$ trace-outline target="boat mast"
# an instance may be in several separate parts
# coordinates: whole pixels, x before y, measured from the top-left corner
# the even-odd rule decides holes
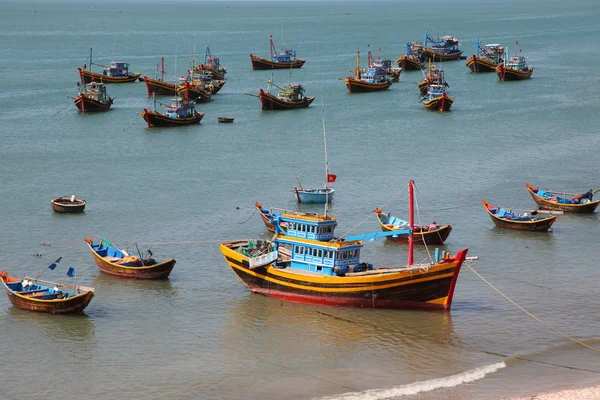
[[[476,57],[480,57],[480,39],[478,38],[477,37],[475,42],[476,46]]]
[[[410,267],[413,263],[413,258],[414,238],[413,234],[414,226],[414,181],[410,179],[408,188],[409,200],[409,224],[410,230],[408,246],[408,262],[407,266]]]
[[[360,79],[360,51],[358,51],[357,54],[356,62],[355,77],[356,79]]]
[[[270,34],[270,46],[271,60],[275,59],[277,58],[277,54],[272,38],[272,34]]]
[[[165,82],[164,81],[164,58],[165,57],[161,58],[161,81]]]
[[[323,132],[324,144],[325,162],[326,190],[326,196],[324,216],[326,217],[327,215],[328,206],[329,186],[328,187],[329,176],[328,163],[327,150],[326,133],[324,117],[324,104],[322,92],[322,88],[321,87],[322,110],[322,120]]]

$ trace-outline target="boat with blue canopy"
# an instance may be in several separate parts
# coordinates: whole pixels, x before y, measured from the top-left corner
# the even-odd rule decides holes
[[[250,54],[250,57],[253,70],[267,70],[278,69],[301,68],[307,60],[298,59],[297,54],[295,49],[281,49],[281,51],[277,51],[273,42],[272,35],[270,35],[270,59],[263,58]]]
[[[313,240],[330,240],[334,237],[332,235],[333,230],[338,223],[335,217],[312,212],[305,212],[274,208],[266,208],[260,202],[255,202],[255,207],[264,223],[266,228],[271,232],[275,233],[276,229],[273,225],[274,221],[280,221],[281,227],[280,232],[287,233],[288,223],[291,219],[306,221],[307,226],[314,226],[305,228],[306,237]],[[296,224],[292,223],[289,228],[291,232],[297,232]],[[333,225],[332,230],[326,227]],[[297,235],[297,233],[292,234]]]
[[[467,60],[466,64],[472,72],[476,73],[483,72],[494,72],[498,66],[504,62],[505,54],[504,47],[499,44],[487,44],[482,47],[479,38],[477,38],[475,43],[476,47],[476,54]]]
[[[451,306],[455,288],[461,267],[466,258],[468,249],[461,250],[455,255],[437,249],[432,262],[414,263],[411,229],[414,225],[412,194],[412,180],[409,184],[410,214],[410,227],[405,230],[372,233],[338,238],[334,237],[335,222],[330,220],[313,220],[292,214],[275,214],[272,224],[275,228],[275,235],[272,240],[252,239],[230,241],[221,244],[220,249],[229,267],[253,292],[275,297],[283,300],[311,304],[376,308],[413,308],[448,311]],[[360,255],[363,245],[362,241],[406,233],[410,235],[407,265],[398,267],[377,267],[360,259]]]
[[[194,102],[177,97],[178,98],[172,98],[172,101],[170,105],[160,103],[165,107],[165,113],[160,113],[156,111],[156,99],[154,99],[154,110],[143,109],[142,113],[142,117],[146,122],[149,128],[156,127],[167,127],[180,126],[200,123],[205,113],[196,112]]]
[[[446,61],[457,60],[462,56],[463,51],[459,49],[459,40],[451,36],[444,36],[437,38],[433,38],[426,30],[423,52],[425,59],[433,61]]]
[[[548,231],[555,221],[557,216],[552,215],[548,217],[538,217],[535,211],[532,212],[516,213],[511,210],[489,204],[486,200],[482,200],[482,204],[496,226],[501,228],[505,228],[526,231]]]
[[[392,83],[387,75],[386,69],[381,66],[374,66],[366,68],[361,68],[360,63],[360,51],[358,51],[356,59],[356,66],[354,70],[354,76],[347,76],[345,79],[345,83],[350,93],[359,93],[379,91],[388,89]]]
[[[404,71],[409,70],[419,70],[423,68],[423,62],[425,58],[423,54],[423,43],[419,42],[407,42],[407,48],[406,55],[402,56],[397,59],[398,66]]]

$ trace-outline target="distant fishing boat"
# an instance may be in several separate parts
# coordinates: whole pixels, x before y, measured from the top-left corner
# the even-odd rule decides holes
[[[312,240],[327,241],[333,239],[333,232],[337,223],[336,218],[328,215],[324,215],[312,212],[293,211],[284,209],[272,208],[268,209],[258,202],[255,202],[255,207],[259,214],[266,228],[271,232],[275,233],[275,227],[273,224],[275,220],[279,219],[280,223],[280,233],[284,234],[288,234],[287,225],[290,218],[303,221],[307,224],[315,227],[304,230],[290,231],[290,234],[303,237]],[[317,224],[320,228],[316,228]]]
[[[404,71],[409,70],[419,70],[423,68],[423,62],[425,58],[423,54],[423,44],[420,42],[407,42],[407,48],[406,55],[402,56],[397,59],[398,66]]]
[[[455,99],[447,95],[446,86],[442,85],[429,85],[427,94],[421,100],[421,101],[426,109],[432,111],[449,111]]]
[[[415,224],[412,233],[413,231],[413,240],[415,244],[425,244],[429,245],[438,244],[443,244],[452,230],[452,228],[449,224],[443,225],[437,225],[434,220],[433,224],[420,226]],[[410,224],[409,222],[395,217],[390,214],[384,214],[382,210],[378,208],[374,211],[378,217],[378,221],[383,232],[407,229]],[[407,243],[410,237],[410,234],[397,234],[399,235],[388,236],[387,239],[393,241]]]
[[[110,63],[110,67],[92,63],[92,48],[90,48],[90,71],[85,64],[82,68],[78,68],[78,71],[82,80],[86,83],[90,83],[93,81],[105,83],[126,83],[133,82],[140,78],[141,73],[129,73],[129,63],[114,61]],[[91,71],[92,65],[102,66],[102,73],[96,73]]]
[[[197,112],[193,101],[187,100],[178,97],[176,98],[172,98],[171,105],[162,104],[166,110],[163,114],[156,111],[156,100],[154,100],[154,109],[150,110],[144,109],[142,112],[142,117],[147,123],[149,128],[156,127],[167,127],[180,126],[200,123],[204,115],[204,113]]]
[[[383,68],[377,67],[361,68],[360,63],[360,51],[358,51],[356,59],[356,67],[354,71],[354,76],[349,76],[345,78],[345,83],[350,93],[359,93],[379,91],[388,89],[392,84]]]
[[[449,86],[445,79],[445,74],[442,68],[438,68],[433,64],[428,65],[428,72],[423,74],[423,81],[417,84],[420,92],[421,96],[427,95],[430,85],[439,85],[443,86],[447,88]]]
[[[500,207],[494,206],[483,200],[482,199],[482,204],[496,226],[501,228],[505,228],[526,231],[548,231],[555,221],[557,216],[543,217],[537,217],[535,211],[531,213],[522,213],[518,214]]]
[[[106,111],[113,105],[114,98],[107,95],[106,87],[103,83],[99,82],[84,83],[83,77],[80,84],[78,81],[78,96],[73,99],[75,106],[83,113],[93,111]]]
[[[212,98],[213,92],[215,89],[206,78],[206,72],[197,70],[193,65],[192,69],[188,70],[188,75],[180,78],[179,84],[177,88],[177,95],[183,98],[193,100],[197,103],[209,102]],[[219,90],[223,86],[219,86]]]
[[[287,49],[283,49],[278,53],[273,42],[272,35],[270,35],[270,59],[263,58],[250,54],[250,57],[253,70],[290,69],[288,68],[301,68],[307,60],[297,59],[297,55],[296,50]]]
[[[587,193],[570,193],[547,190],[543,190],[526,183],[526,188],[534,200],[541,209],[548,210],[558,210],[571,213],[593,213],[600,203],[600,200],[593,201],[593,197],[600,189],[594,191],[590,189]]]
[[[79,213],[84,211],[86,205],[86,201],[81,199],[76,199],[75,194],[70,196],[64,196],[52,199],[51,204],[52,210],[59,213]]]
[[[459,40],[451,36],[445,36],[438,38],[433,38],[426,30],[423,52],[425,59],[435,62],[440,61],[446,61],[457,60],[462,56],[463,51],[459,49]]]
[[[259,94],[258,96],[261,101],[262,106],[262,110],[280,110],[302,108],[306,108],[314,101],[315,97],[313,96],[306,96],[305,91],[302,85],[298,83],[288,83],[282,88],[273,83],[272,76],[267,83],[267,90],[259,89]],[[277,96],[271,95],[272,85],[279,89]]]
[[[109,241],[105,239],[101,239],[97,241],[92,238],[86,238],[85,240],[89,248],[92,253],[96,263],[101,272],[121,278],[150,279],[164,279],[168,277],[175,265],[176,261],[173,258],[160,263],[152,258],[153,254],[149,249],[146,257],[142,256],[138,248],[138,256],[130,255],[127,251],[118,249]]]
[[[466,64],[472,72],[478,73],[481,72],[495,72],[497,67],[504,62],[505,56],[505,52],[504,47],[499,44],[487,44],[482,47],[479,38],[477,38],[475,43],[476,47],[476,54],[467,60]]]
[[[519,55],[514,55],[504,60],[504,62],[498,65],[495,70],[498,76],[501,81],[508,81],[525,80],[531,78],[533,72],[533,68],[527,65],[526,61],[526,57]],[[517,43],[517,49],[518,47],[518,40]]]
[[[400,76],[402,69],[392,67],[392,60],[382,60],[380,54],[380,49],[378,46],[378,55],[376,60],[370,50],[368,52],[368,68],[380,68],[385,74],[387,79],[392,83],[399,82]]]
[[[203,70],[211,73],[215,80],[224,80],[228,69],[220,64],[220,58],[212,56],[210,46],[207,46],[206,49],[204,63],[197,67],[199,70]]]
[[[450,309],[460,269],[467,255],[467,248],[453,256],[439,251],[431,262],[415,264],[413,260],[413,240],[409,241],[408,261],[406,266],[396,267],[375,267],[371,264],[360,261],[360,254],[363,244],[361,240],[407,233],[403,231],[380,232],[334,239],[333,222],[329,220],[316,221],[310,218],[301,218],[294,215],[280,214],[272,223],[276,230],[273,240],[253,239],[229,241],[221,244],[220,249],[230,268],[253,292],[275,297],[287,301],[323,305],[397,309],[414,308],[446,311]],[[306,238],[309,232],[315,233],[322,232],[332,236],[331,240],[315,240]],[[410,209],[410,227],[413,228],[412,180],[409,187]],[[286,223],[282,229],[282,222]]]
[[[146,76],[143,77],[147,87],[147,91],[148,95],[152,95],[153,93],[156,95],[176,95],[177,84],[173,83],[166,82],[164,79],[164,58],[161,58],[161,64],[160,77],[159,79],[158,63],[152,79]]]
[[[95,288],[61,283],[56,283],[38,279],[34,279],[27,277],[23,279],[12,277],[6,272],[0,270],[0,277],[5,288],[8,297],[13,306],[24,310],[49,313],[54,314],[60,314],[81,312],[87,307],[94,295]],[[74,269],[70,268],[68,274],[73,277]]]

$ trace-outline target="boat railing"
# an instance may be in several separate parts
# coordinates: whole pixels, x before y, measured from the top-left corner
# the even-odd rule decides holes
[[[249,259],[249,265],[250,269],[256,268],[265,265],[269,264],[277,260],[278,256],[278,252],[275,250],[265,254],[257,257],[253,257]]]

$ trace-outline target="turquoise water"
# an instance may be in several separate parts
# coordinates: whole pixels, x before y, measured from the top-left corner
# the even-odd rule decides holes
[[[422,222],[450,223],[454,228],[446,244],[452,252],[465,248],[481,258],[472,266],[507,296],[550,325],[594,347],[600,347],[596,274],[599,219],[596,215],[560,215],[550,234],[512,232],[494,228],[480,201],[517,209],[534,209],[524,183],[578,193],[599,187],[597,168],[599,112],[596,67],[600,61],[600,5],[593,2],[459,2],[307,2],[256,3],[136,2],[3,2],[0,6],[0,163],[2,176],[0,266],[15,276],[36,275],[59,256],[65,257],[58,270],[43,277],[60,280],[67,266],[76,266],[79,283],[96,287],[96,295],[83,316],[38,315],[13,308],[6,299],[0,305],[0,349],[6,362],[2,372],[4,397],[20,398],[22,388],[34,386],[37,394],[55,397],[214,399],[396,398],[401,399],[496,399],[599,382],[598,353],[567,340],[517,309],[466,268],[460,275],[451,313],[328,308],[291,304],[252,294],[229,270],[217,247],[219,241],[267,235],[261,221],[251,210],[255,200],[274,207],[297,208],[291,189],[300,173],[306,187],[324,184],[324,160],[321,104],[324,110],[330,171],[338,176],[332,213],[339,218],[338,234],[377,231],[377,221],[368,215],[377,205],[399,217],[407,216],[405,183],[416,180]],[[395,59],[404,53],[407,40],[422,40],[425,31],[458,37],[467,56],[472,55],[477,35],[485,43],[502,43],[513,51],[515,40],[535,69],[531,81],[500,83],[493,74],[471,74],[462,60],[443,64],[454,105],[451,113],[425,112],[417,94],[420,72],[407,72],[385,93],[350,95],[340,79],[353,68],[357,49],[366,57],[368,43],[381,47],[383,57]],[[132,70],[149,75],[163,56],[168,71],[183,74],[194,51],[201,60],[207,42],[228,69],[226,85],[212,102],[198,106],[206,115],[201,125],[174,129],[148,129],[139,113],[150,105],[144,83],[108,86],[115,105],[108,113],[80,115],[68,97],[76,95],[77,72],[93,46],[95,63],[106,64],[115,59],[131,62]],[[126,248],[136,242],[153,243],[156,259],[177,258],[176,266],[168,282],[137,282],[100,275],[82,240],[95,234]],[[310,108],[291,112],[262,112],[257,98],[244,95],[266,87],[268,71],[251,71],[249,53],[268,56],[268,34],[273,34],[276,47],[295,47],[307,63],[301,70],[274,72],[275,83],[300,82],[316,100]],[[364,245],[363,260],[378,264],[402,265],[407,253],[404,246],[381,240]],[[89,202],[84,215],[56,215],[50,210],[50,198],[73,193]],[[220,115],[235,116],[234,124],[217,124]],[[424,248],[416,249],[416,260],[427,258]]]

